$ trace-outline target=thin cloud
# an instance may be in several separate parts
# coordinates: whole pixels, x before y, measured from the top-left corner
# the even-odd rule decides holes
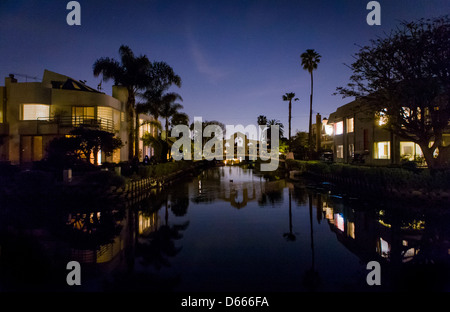
[[[222,68],[221,67],[212,65],[208,60],[208,59],[204,52],[198,43],[193,37],[192,32],[188,31],[187,36],[189,50],[196,66],[197,70],[202,74],[206,76],[210,83],[216,84],[221,81],[225,78],[230,74],[231,70]]]

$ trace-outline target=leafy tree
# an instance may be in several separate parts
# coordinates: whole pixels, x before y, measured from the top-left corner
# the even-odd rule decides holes
[[[441,168],[450,165],[450,147],[449,142],[445,142],[443,135],[448,129],[450,118],[450,27],[449,16],[425,20],[421,19],[413,22],[404,22],[384,38],[380,38],[370,41],[371,45],[363,46],[355,55],[355,62],[348,67],[354,72],[347,86],[337,88],[337,93],[347,96],[361,97],[361,101],[369,103],[374,109],[387,117],[387,122],[384,127],[403,138],[417,143],[422,150],[424,157],[429,168]]]
[[[294,137],[293,135],[291,147],[292,145],[292,150],[290,150],[294,153],[295,159],[307,159],[308,157],[309,146],[308,143],[308,134],[305,132],[297,132],[295,136]]]
[[[123,144],[120,138],[114,136],[114,134],[109,132],[97,129],[91,129],[83,127],[79,127],[72,130],[69,137],[62,137],[56,138],[50,142],[47,148],[47,160],[53,161],[56,163],[60,163],[64,166],[68,166],[81,159],[83,154],[87,162],[89,162],[91,154],[94,153],[94,164],[97,165],[97,155],[100,150],[104,152],[108,157],[112,154],[114,150],[121,148]]]
[[[189,118],[187,114],[186,113],[178,112],[174,114],[171,119],[170,124],[172,127],[178,125],[185,125],[189,126]]]
[[[300,55],[301,61],[301,66],[302,64],[304,70],[306,70],[310,73],[311,81],[310,105],[309,122],[309,133],[308,137],[310,148],[312,145],[312,113],[313,91],[313,70],[317,69],[318,65],[319,62],[320,64],[321,55],[318,53],[313,49],[307,49],[305,52]]]
[[[109,132],[97,129],[91,129],[83,127],[78,127],[71,131],[71,135],[78,136],[80,143],[79,149],[82,150],[85,155],[87,160],[89,161],[91,153],[93,153],[94,159],[94,164],[97,165],[97,155],[100,150],[104,152],[108,157],[112,154],[114,150],[118,149],[123,146],[123,144],[120,138],[114,136],[114,134]]]

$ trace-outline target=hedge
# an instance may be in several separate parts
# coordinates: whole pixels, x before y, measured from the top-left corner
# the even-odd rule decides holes
[[[443,190],[450,191],[450,170],[435,171],[432,175],[429,169],[414,170],[414,171],[402,168],[381,167],[371,166],[358,166],[349,164],[335,163],[327,163],[319,161],[286,160],[286,163],[289,170],[298,170],[306,174],[324,177],[325,178],[337,178],[350,180],[354,183],[364,184],[387,189],[409,189],[430,191],[437,190]]]

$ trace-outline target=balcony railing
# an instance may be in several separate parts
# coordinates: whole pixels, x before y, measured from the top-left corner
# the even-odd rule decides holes
[[[114,132],[115,128],[114,121],[110,119],[103,118],[91,116],[55,116],[51,117],[40,117],[36,120],[41,121],[46,121],[50,123],[56,123],[60,127],[82,127],[80,126],[94,128],[110,132]]]

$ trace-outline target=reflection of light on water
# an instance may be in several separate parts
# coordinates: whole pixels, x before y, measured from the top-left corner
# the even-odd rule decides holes
[[[347,235],[354,239],[355,239],[355,223],[353,222],[348,221],[347,224]]]
[[[342,215],[340,214],[336,214],[334,215],[335,217],[335,224],[336,228],[340,230],[342,232],[344,232],[344,219]]]
[[[377,249],[377,253],[381,255],[382,257],[387,258],[389,257],[390,250],[391,248],[389,243],[382,238],[380,236],[378,243]]]

